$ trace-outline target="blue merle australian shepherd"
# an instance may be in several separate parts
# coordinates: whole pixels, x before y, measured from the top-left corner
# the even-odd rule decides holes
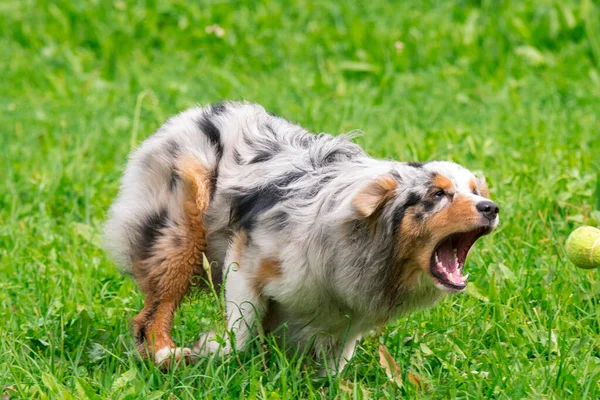
[[[352,357],[357,342],[366,331],[414,310],[432,305],[446,294],[464,291],[468,281],[463,269],[469,251],[478,238],[491,232],[498,224],[498,206],[490,200],[485,180],[453,162],[404,163],[371,158],[346,135],[313,134],[283,118],[271,115],[257,104],[229,102],[188,110],[170,119],[131,155],[105,229],[107,248],[126,272],[131,273],[146,296],[143,310],[133,319],[134,333],[141,351],[163,365],[211,353],[231,351],[232,343],[241,350],[260,329],[253,329],[259,323],[266,332],[281,332],[280,326],[285,325],[286,343],[299,347],[326,363],[327,369],[338,370]],[[203,333],[193,349],[176,347],[170,334],[174,312],[195,280],[209,281],[207,273],[215,285],[224,285],[228,326],[226,337],[219,341],[215,332]],[[203,253],[213,266],[203,269]]]

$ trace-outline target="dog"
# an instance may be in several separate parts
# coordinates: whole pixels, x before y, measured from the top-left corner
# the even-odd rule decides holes
[[[465,290],[468,276],[463,274],[464,263],[475,241],[497,228],[499,208],[490,198],[486,182],[458,164],[446,161],[400,162],[371,158],[348,135],[313,134],[281,117],[267,113],[260,105],[243,102],[225,102],[205,107],[192,108],[172,118],[131,154],[105,228],[106,246],[123,271],[132,275],[146,296],[143,310],[133,319],[133,331],[140,350],[162,365],[220,351],[242,350],[255,333],[254,326],[261,325],[264,332],[277,332],[280,326],[286,325],[286,342],[292,347],[310,353],[334,372],[341,370],[353,354],[357,342],[365,332],[417,309],[431,306],[445,295]],[[176,347],[170,334],[174,312],[196,278],[224,288],[228,332],[225,345],[220,345],[215,331],[202,334],[193,349]],[[203,253],[213,266],[206,269]]]

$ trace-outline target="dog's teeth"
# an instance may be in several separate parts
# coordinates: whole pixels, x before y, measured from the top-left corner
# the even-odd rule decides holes
[[[469,275],[470,274],[467,274],[463,276],[463,280],[466,281],[468,279]]]
[[[438,265],[439,263],[439,259],[437,251],[435,254],[435,260]]]

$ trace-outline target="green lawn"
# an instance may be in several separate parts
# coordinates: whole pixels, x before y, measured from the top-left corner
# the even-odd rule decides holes
[[[594,195],[600,169],[600,4],[595,1],[544,0],[537,2],[509,0],[399,1],[370,0],[365,2],[317,1],[263,2],[217,0],[191,5],[184,1],[57,1],[3,0],[0,4],[0,386],[3,398],[308,398],[600,398],[600,272],[578,270],[565,259],[564,240],[572,229],[582,224],[599,225],[600,194]],[[100,247],[99,233],[129,151],[169,116],[196,103],[205,104],[223,99],[248,99],[315,132],[341,133],[356,129],[366,132],[358,141],[374,156],[409,160],[451,159],[487,176],[492,195],[501,207],[501,228],[480,242],[467,265],[473,280],[466,294],[446,299],[435,308],[403,318],[362,341],[356,356],[340,376],[317,380],[299,357],[286,357],[270,342],[233,357],[209,359],[165,373],[138,358],[130,331],[130,320],[142,306],[142,297],[131,280],[120,275]],[[218,310],[205,294],[188,301],[176,319],[174,334],[178,343],[192,344],[199,332],[218,325]],[[379,362],[378,345],[384,343],[401,368],[404,384],[391,383]],[[408,373],[417,374],[425,384],[421,389],[409,382]]]

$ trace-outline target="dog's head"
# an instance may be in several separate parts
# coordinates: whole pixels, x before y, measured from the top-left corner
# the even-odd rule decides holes
[[[463,268],[471,248],[480,237],[493,231],[499,223],[499,207],[490,200],[488,188],[484,178],[476,178],[472,173],[456,163],[438,161],[421,164],[401,164],[397,171],[383,175],[365,185],[353,199],[353,204],[360,218],[376,219],[391,226],[394,237],[394,256],[400,265],[409,266],[415,271],[423,271],[441,291],[456,292],[465,290],[468,275],[463,275]]]

